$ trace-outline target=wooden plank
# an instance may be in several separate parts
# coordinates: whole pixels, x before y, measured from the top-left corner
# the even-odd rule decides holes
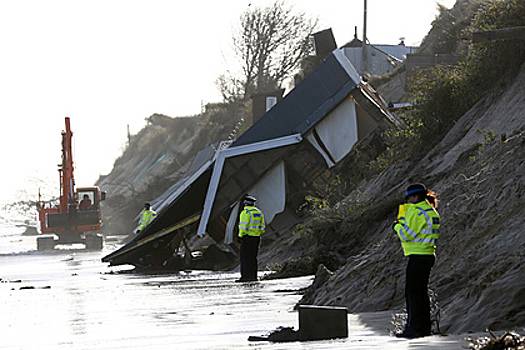
[[[477,43],[498,40],[525,40],[525,26],[519,26],[515,27],[512,27],[489,31],[474,32],[472,38],[472,42]]]

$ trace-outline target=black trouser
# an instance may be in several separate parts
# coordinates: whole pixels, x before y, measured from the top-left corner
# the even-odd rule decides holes
[[[431,269],[435,263],[435,259],[434,255],[409,255],[406,273],[406,280],[405,291],[406,305],[408,317],[405,331],[411,333],[415,333],[419,335],[430,335],[431,331],[430,308],[430,303],[428,293],[428,286]]]
[[[257,258],[259,247],[260,241],[260,237],[248,236],[243,236],[241,239],[240,256],[240,260],[241,264],[240,268],[241,274],[241,279],[246,280],[257,280],[257,273],[258,265]]]

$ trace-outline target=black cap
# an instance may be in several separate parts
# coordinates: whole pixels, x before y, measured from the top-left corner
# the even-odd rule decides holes
[[[151,207],[151,204],[148,202],[147,201],[144,205],[144,207],[149,208]]]
[[[248,194],[244,196],[243,201],[243,202],[248,203],[254,204],[255,203],[257,199],[253,196]]]
[[[425,185],[420,183],[416,183],[409,186],[407,188],[404,193],[405,198],[407,198],[411,196],[420,194],[425,195],[428,193],[427,189]]]

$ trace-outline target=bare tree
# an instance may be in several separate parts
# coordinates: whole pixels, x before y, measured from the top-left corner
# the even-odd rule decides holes
[[[218,85],[225,100],[240,98],[244,99],[257,92],[276,89],[282,86],[283,82],[294,74],[303,59],[312,52],[313,46],[310,38],[317,26],[317,20],[308,18],[304,13],[296,13],[284,0],[279,0],[272,5],[264,8],[251,7],[242,14],[240,20],[240,29],[233,37],[233,41],[235,52],[240,61],[242,74],[238,76],[226,74],[218,78]]]

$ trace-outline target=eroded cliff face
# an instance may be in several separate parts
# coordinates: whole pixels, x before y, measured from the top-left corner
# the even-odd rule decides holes
[[[480,331],[486,328],[501,329],[525,324],[525,267],[524,263],[525,237],[523,230],[525,218],[525,66],[504,93],[494,94],[482,100],[460,119],[442,140],[423,158],[392,165],[382,173],[363,183],[340,203],[347,209],[367,207],[359,216],[351,215],[333,225],[322,237],[330,242],[329,247],[343,256],[344,251],[350,252],[343,265],[324,283],[313,286],[301,302],[323,305],[345,305],[353,312],[373,311],[400,308],[404,305],[404,271],[406,263],[397,238],[391,228],[402,189],[411,181],[422,181],[440,194],[441,203],[439,209],[442,216],[442,237],[438,243],[437,262],[432,272],[430,286],[437,292],[442,309],[442,324],[448,332]]]

